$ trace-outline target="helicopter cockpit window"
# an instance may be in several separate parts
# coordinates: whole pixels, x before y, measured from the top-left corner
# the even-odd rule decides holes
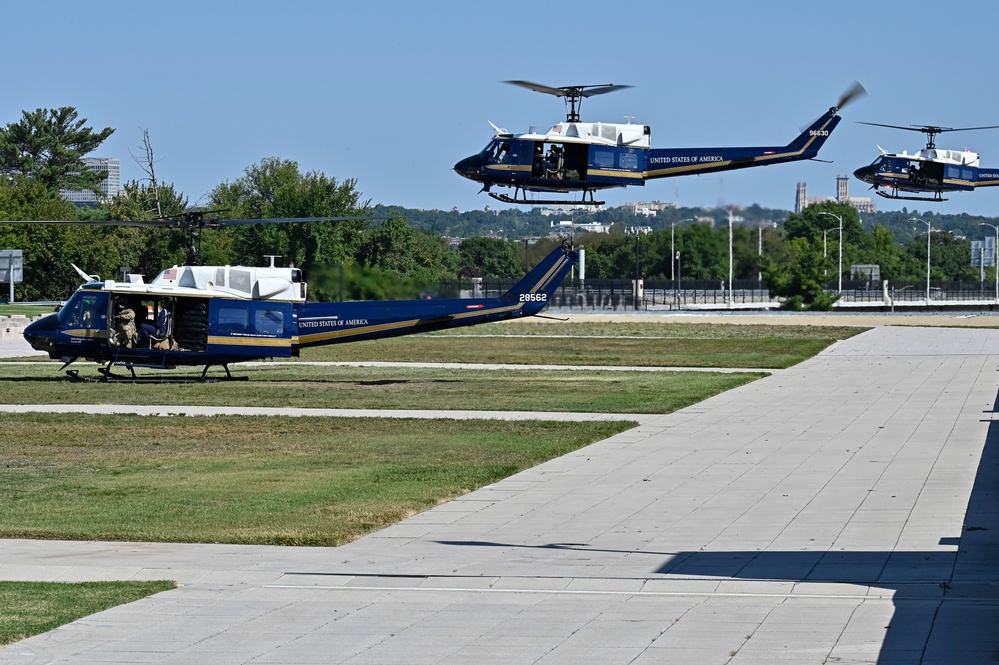
[[[68,316],[65,323],[70,327],[76,327],[89,328],[95,326],[98,313],[97,296],[93,294],[83,294],[82,296],[78,296],[75,303],[71,303],[71,306],[64,308],[60,314],[62,316]]]
[[[505,141],[494,141],[488,145],[484,152],[488,161],[502,163],[508,161],[510,150],[509,142]]]
[[[498,149],[496,156],[496,160],[501,163],[508,161],[509,151],[509,143],[501,143]]]

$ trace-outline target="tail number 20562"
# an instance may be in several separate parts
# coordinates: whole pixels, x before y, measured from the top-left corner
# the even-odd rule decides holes
[[[548,296],[544,293],[525,293],[520,295],[520,302],[546,302]]]

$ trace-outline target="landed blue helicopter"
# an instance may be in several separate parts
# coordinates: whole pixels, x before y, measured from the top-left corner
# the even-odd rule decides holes
[[[199,381],[206,381],[209,367],[220,366],[226,371],[223,380],[234,379],[228,364],[268,358],[289,358],[308,347],[399,336],[537,315],[546,305],[579,257],[566,240],[505,293],[495,297],[349,302],[310,302],[302,272],[298,268],[184,265],[167,268],[148,284],[138,277],[130,281],[88,281],[55,313],[31,323],[22,333],[31,346],[64,363],[60,371],[79,359],[101,363],[99,379],[83,377],[75,370],[66,370],[72,379],[109,382],[175,382],[171,378],[137,378],[134,368],[173,369],[179,366],[204,366]],[[188,226],[199,229],[233,224],[314,221],[319,217],[275,220],[202,220]],[[114,366],[126,367],[131,374],[114,373]],[[126,225],[147,226],[156,222],[135,222]],[[327,220],[358,218],[321,218]]]
[[[936,201],[947,201],[942,195],[949,192],[972,191],[978,188],[999,185],[999,169],[981,168],[979,154],[968,150],[945,150],[936,148],[935,137],[944,132],[968,131],[999,128],[994,126],[963,128],[949,128],[925,125],[900,126],[865,122],[859,122],[863,124],[925,133],[927,137],[926,147],[914,154],[902,153],[889,153],[881,148],[881,155],[869,165],[856,170],[853,176],[871,185],[878,195],[892,199]],[[931,196],[915,196],[911,194],[928,194]]]
[[[855,83],[838,102],[787,145],[758,147],[688,148],[651,148],[651,127],[629,123],[582,122],[579,112],[581,99],[631,87],[623,85],[603,85],[552,87],[527,81],[514,80],[507,83],[566,99],[567,118],[544,133],[514,134],[493,125],[496,134],[484,150],[458,162],[453,168],[459,175],[482,184],[482,190],[502,202],[520,204],[571,204],[602,205],[594,197],[595,191],[644,184],[649,180],[754,167],[815,158],[819,150],[840,121],[838,111],[851,101],[867,93],[859,83]],[[580,193],[582,200],[552,200],[528,199],[528,193]],[[494,186],[514,188],[514,195],[489,191]]]

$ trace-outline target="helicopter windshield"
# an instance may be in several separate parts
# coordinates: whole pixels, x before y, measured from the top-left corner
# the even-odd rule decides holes
[[[98,319],[106,320],[106,313],[104,307],[107,297],[97,292],[81,291],[76,292],[58,312],[58,317],[61,324],[70,328],[90,328],[96,326]]]
[[[484,150],[481,154],[485,157],[488,163],[503,163],[508,161],[510,153],[510,145],[509,141],[503,140],[493,140]]]
[[[878,169],[878,173],[907,173],[908,169],[908,163],[906,160],[894,159],[883,159]]]

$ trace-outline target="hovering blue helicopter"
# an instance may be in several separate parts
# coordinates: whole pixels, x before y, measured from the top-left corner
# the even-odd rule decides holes
[[[100,379],[86,379],[73,369],[66,372],[74,379],[134,382],[172,382],[168,379],[137,378],[133,368],[173,369],[178,366],[203,366],[202,381],[212,365],[224,367],[226,380],[233,378],[227,365],[255,359],[296,357],[306,347],[391,337],[537,315],[546,305],[579,257],[566,240],[510,289],[497,297],[324,303],[307,301],[308,291],[301,271],[293,267],[259,267],[187,265],[168,268],[151,281],[89,281],[81,286],[58,312],[31,323],[22,333],[31,346],[63,362],[62,370],[80,358],[103,364]],[[198,229],[235,224],[350,219],[358,218],[298,218],[277,220],[203,220],[188,225]],[[114,374],[113,366],[127,367],[131,375]],[[136,222],[128,225],[156,225]]]
[[[553,87],[516,79],[507,83],[566,99],[567,118],[544,133],[514,134],[493,125],[496,134],[484,150],[458,162],[453,168],[460,175],[482,184],[482,191],[503,202],[521,204],[557,204],[564,203],[600,205],[604,202],[594,200],[594,191],[643,184],[648,180],[761,166],[814,158],[839,122],[838,110],[867,91],[856,82],[838,102],[787,145],[762,147],[684,148],[651,148],[650,126],[627,123],[582,122],[578,111],[583,98],[628,88],[624,85],[604,85]],[[528,192],[553,193],[580,192],[581,200],[539,200],[526,198]],[[489,191],[493,186],[514,188],[514,195]]]
[[[944,201],[943,194],[949,192],[972,191],[978,188],[999,185],[999,169],[979,168],[979,154],[968,150],[945,150],[936,148],[935,137],[944,132],[968,131],[999,128],[994,126],[963,128],[949,128],[925,125],[898,126],[877,123],[859,122],[863,124],[925,133],[927,137],[926,147],[915,154],[901,153],[889,153],[881,148],[881,155],[869,165],[856,170],[854,176],[871,185],[878,195],[892,199]],[[927,193],[932,196],[911,196],[900,192],[915,194]]]

